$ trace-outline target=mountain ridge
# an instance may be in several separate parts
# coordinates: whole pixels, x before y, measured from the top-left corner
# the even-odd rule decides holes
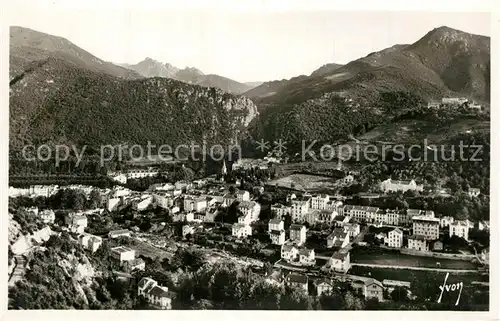
[[[182,69],[176,67],[168,63],[163,63],[148,57],[134,65],[127,64],[127,68],[135,71],[145,77],[159,77],[170,78],[192,84],[199,85],[205,87],[214,87],[219,88],[230,93],[241,94],[256,86],[251,83],[242,83],[229,78],[214,74],[205,74],[200,70],[195,67],[186,67]]]
[[[52,35],[27,28],[18,26],[11,26],[10,29],[9,71],[11,80],[25,70],[27,65],[34,61],[42,60],[51,57],[57,57],[71,62],[75,65],[84,68],[100,72],[104,72],[114,76],[126,79],[138,79],[143,77],[138,74],[126,68],[112,64],[95,56],[66,39],[62,37]]]

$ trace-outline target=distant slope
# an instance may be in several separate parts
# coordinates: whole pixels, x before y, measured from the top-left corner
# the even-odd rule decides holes
[[[312,72],[310,76],[312,77],[316,77],[325,75],[333,73],[335,71],[341,67],[343,66],[340,64],[333,63],[329,63],[322,66],[313,72]]]
[[[489,102],[490,70],[490,37],[471,34],[445,27],[440,27],[431,31],[414,44],[408,45],[396,45],[351,62],[339,68],[334,67],[331,71],[326,68],[317,70],[321,77],[312,76],[304,77],[298,81],[281,82],[279,86],[268,86],[268,91],[260,91],[266,83],[246,93],[250,98],[257,98],[257,104],[266,106],[280,104],[298,103],[319,97],[324,93],[335,92],[346,95],[358,101],[363,105],[368,105],[377,99],[379,91],[411,91],[427,99],[434,99],[449,95],[464,95],[483,102]],[[274,91],[272,96],[269,91]]]
[[[296,83],[302,83],[300,82],[310,78],[319,77],[332,72],[343,66],[342,65],[333,63],[329,63],[322,66],[316,70],[312,72],[310,76],[301,75],[290,79],[286,79],[263,82],[255,86],[251,89],[244,93],[248,97],[253,98],[258,100],[262,98],[270,97],[274,95],[288,86],[292,86]]]
[[[113,76],[128,79],[140,79],[140,75],[126,68],[102,60],[77,46],[64,38],[47,34],[23,27],[15,26],[10,26],[10,64],[9,68],[11,80],[22,73],[31,62],[45,59],[51,57],[56,57],[72,63],[75,66],[99,72],[103,72]]]
[[[339,139],[355,132],[368,129],[391,115],[378,107],[383,93],[411,93],[415,99],[413,107],[418,107],[423,102],[448,96],[463,96],[471,98],[483,104],[489,105],[490,78],[490,38],[471,34],[445,27],[440,27],[431,31],[414,44],[408,45],[396,45],[358,59],[338,68],[320,68],[319,76],[300,76],[293,79],[266,83],[244,94],[255,101],[261,113],[259,118],[253,125],[252,131],[255,137],[262,137],[271,141],[281,138],[291,141],[302,140]],[[334,96],[342,96],[345,101],[332,98]]]
[[[189,144],[193,141],[200,143],[204,140],[208,143],[228,144],[230,140],[244,134],[249,123],[257,114],[256,107],[248,98],[229,94],[214,88],[210,89],[165,78],[151,78],[135,80],[125,80],[102,73],[80,68],[69,62],[52,57],[31,64],[25,73],[10,84],[10,138],[11,148],[15,150],[26,144],[58,143],[94,146],[122,143],[146,145],[149,140],[154,144]]]
[[[261,81],[256,81],[254,82],[245,82],[244,84],[252,88],[254,88],[261,85],[262,84],[264,83]]]

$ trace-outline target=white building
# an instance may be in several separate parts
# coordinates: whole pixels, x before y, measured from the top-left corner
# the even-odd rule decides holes
[[[284,230],[284,222],[283,220],[275,219],[271,219],[268,224],[268,230],[271,231],[276,230],[281,231],[279,230]]]
[[[347,272],[350,268],[351,267],[350,260],[350,256],[349,252],[335,252],[330,259],[329,263],[330,269],[336,272]]]
[[[150,207],[152,205],[154,200],[153,196],[148,196],[134,204],[134,208],[138,211],[143,211]]]
[[[446,97],[441,99],[443,104],[457,105],[461,105],[468,102],[469,101],[467,98],[457,97]]]
[[[323,194],[319,194],[321,195],[316,195],[310,198],[310,208],[312,209],[321,210],[325,210],[330,199],[329,195]]]
[[[381,183],[380,185],[380,189],[385,192],[395,192],[400,191],[405,192],[411,190],[421,192],[423,191],[423,185],[421,184],[417,184],[415,180],[414,179],[410,180],[392,180],[389,178]]]
[[[252,229],[250,225],[240,224],[241,223],[236,223],[232,225],[232,236],[234,236],[238,238],[245,238],[250,235],[252,235]]]
[[[116,210],[121,203],[122,202],[122,198],[118,198],[120,197],[116,198],[109,198],[107,201],[107,206],[106,206],[108,211],[111,212]]]
[[[250,193],[248,191],[242,190],[238,190],[236,193],[237,201],[241,202],[246,201],[250,201]]]
[[[281,204],[278,203],[276,204],[271,205],[271,212],[274,213],[277,219],[283,219],[284,217],[285,216],[290,214],[291,212],[291,208],[292,207]]]
[[[202,212],[206,210],[207,206],[207,201],[205,197],[200,197],[186,196],[184,199],[184,210],[187,212]]]
[[[258,220],[261,208],[260,204],[254,201],[243,201],[238,204],[238,209],[245,215],[249,214],[251,219],[251,222],[254,222]]]
[[[308,213],[310,206],[309,200],[301,200],[295,199],[291,201],[291,217],[293,222],[305,222],[307,213]]]
[[[138,295],[145,297],[149,304],[159,309],[164,309],[168,310],[172,308],[172,294],[170,294],[167,287],[157,285],[159,283],[150,278],[145,277],[140,280],[138,284]]]
[[[468,240],[469,226],[465,221],[457,221],[449,225],[449,233],[450,237],[454,235],[456,235],[459,237],[464,238],[467,242]]]
[[[476,188],[470,188],[468,192],[468,195],[472,197],[476,197],[480,195],[480,189]]]
[[[65,219],[65,223],[68,227],[77,229],[78,227],[83,229],[87,227],[88,223],[87,217],[84,215],[82,215],[74,213],[70,213],[66,215]]]
[[[454,223],[454,218],[450,216],[445,216],[440,218],[440,226],[441,228],[445,228],[449,226]]]
[[[359,221],[367,221],[372,220],[372,218],[376,217],[377,213],[381,212],[380,208],[376,207],[364,206],[349,205],[345,205],[343,208],[343,215],[347,216],[354,220]]]
[[[299,264],[305,266],[314,266],[315,264],[315,254],[314,249],[313,249],[301,248],[298,253],[299,257]]]
[[[38,197],[40,196],[45,197],[49,197],[56,194],[59,190],[59,186],[57,185],[33,185],[29,187],[29,193],[30,197]]]
[[[350,237],[348,232],[345,232],[343,228],[335,228],[331,234],[327,237],[327,248],[335,247],[342,248],[343,248],[348,245],[350,241]]]
[[[290,240],[299,246],[305,243],[306,241],[306,227],[303,225],[296,224],[292,224],[290,227]]]
[[[286,240],[285,231],[283,230],[273,230],[269,232],[271,243],[277,245],[281,245],[285,244]]]
[[[360,232],[360,225],[356,223],[345,223],[342,227],[344,231],[345,232],[349,234],[350,239],[355,238]]]
[[[408,248],[413,250],[422,251],[429,251],[429,246],[424,236],[420,235],[412,235],[408,237]]]
[[[108,237],[111,239],[114,239],[120,237],[130,237],[131,235],[131,231],[126,229],[121,229],[123,230],[117,230],[111,231],[108,233]]]
[[[111,249],[111,256],[122,263],[126,261],[129,261],[135,259],[135,250],[128,248],[124,246],[120,246],[112,248]]]
[[[157,169],[151,168],[147,168],[149,169],[131,169],[126,172],[126,175],[127,179],[139,179],[149,177],[154,177],[159,175],[159,171]]]
[[[99,248],[102,244],[102,238],[100,237],[89,234],[83,234],[79,236],[79,243],[86,249],[88,249],[93,253],[99,249]]]
[[[388,234],[386,240],[385,238],[385,243],[390,247],[397,248],[401,248],[403,245],[403,231],[397,228],[387,233]]]
[[[412,218],[413,222],[413,235],[419,235],[423,236],[427,240],[435,240],[439,238],[439,233],[440,219],[428,216],[415,216]]]
[[[120,172],[110,172],[109,174],[108,172],[108,177],[114,181],[115,181],[122,184],[126,184],[127,182],[127,175]]]
[[[297,261],[299,253],[299,249],[293,244],[289,244],[287,243],[282,245],[281,250],[281,258],[288,262],[293,262]]]
[[[191,235],[194,234],[195,230],[195,227],[191,225],[187,224],[182,227],[182,235],[184,239],[187,235]]]
[[[39,212],[39,217],[44,223],[49,224],[53,224],[55,221],[55,214],[53,210],[47,209]]]

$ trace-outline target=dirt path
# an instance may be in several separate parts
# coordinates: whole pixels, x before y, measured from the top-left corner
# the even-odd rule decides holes
[[[374,264],[352,263],[350,264],[353,266],[360,266],[364,267],[381,268],[402,269],[410,270],[431,271],[441,272],[460,273],[476,273],[479,271],[475,270],[462,270],[454,269],[432,268],[421,267],[407,266],[385,265]]]
[[[17,281],[21,280],[24,274],[26,267],[26,260],[24,256],[22,255],[16,255],[15,257],[14,255],[15,265],[14,269],[12,273],[9,277],[8,283],[9,287],[14,286]]]

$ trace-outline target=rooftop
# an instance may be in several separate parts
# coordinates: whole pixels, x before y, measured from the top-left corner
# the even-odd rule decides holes
[[[116,252],[120,253],[124,253],[126,252],[133,251],[135,250],[122,246],[117,246],[119,247],[115,247],[110,250]]]
[[[418,240],[422,241],[426,239],[425,238],[423,235],[417,235],[413,234],[415,235],[411,235],[407,238],[410,239],[414,240]]]
[[[291,224],[290,229],[291,230],[302,230],[300,229],[305,228],[305,226],[304,225],[296,224]]]
[[[292,283],[296,283],[307,284],[308,280],[308,279],[307,275],[304,275],[292,273],[287,276],[287,281],[291,282]]]

